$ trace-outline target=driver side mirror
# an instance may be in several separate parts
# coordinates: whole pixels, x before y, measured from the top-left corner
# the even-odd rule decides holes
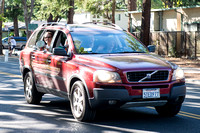
[[[53,48],[53,54],[56,55],[67,56],[67,53],[65,49],[64,48],[56,47],[57,48]]]
[[[53,55],[67,56],[69,60],[70,59],[71,59],[73,54],[71,53],[73,52],[69,51],[67,52],[64,48],[56,47],[57,48],[53,48]]]
[[[156,46],[154,45],[151,45],[147,46],[147,47],[150,53],[151,52],[155,52]]]
[[[43,41],[38,41],[36,44],[36,48],[40,50],[44,50],[45,46],[45,42]]]

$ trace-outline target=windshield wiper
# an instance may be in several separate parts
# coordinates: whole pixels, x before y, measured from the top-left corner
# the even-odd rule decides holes
[[[118,53],[146,53],[142,51],[124,51],[122,52],[115,52]]]

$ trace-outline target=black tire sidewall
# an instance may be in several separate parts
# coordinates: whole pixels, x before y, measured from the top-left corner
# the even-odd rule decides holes
[[[25,77],[24,82],[24,94],[27,101],[27,103],[32,104],[36,104],[40,103],[41,99],[42,99],[42,94],[41,93],[37,91],[34,80],[32,76],[32,73],[30,72],[28,72]],[[32,84],[31,92],[32,92],[31,98],[28,98],[26,92],[26,81],[28,77],[30,77]]]
[[[179,113],[180,109],[181,109],[182,103],[172,104],[167,103],[166,105],[162,106],[155,107],[156,111],[160,114],[158,115],[172,117]]]

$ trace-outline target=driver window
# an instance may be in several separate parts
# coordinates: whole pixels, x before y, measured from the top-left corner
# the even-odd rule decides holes
[[[47,51],[51,51],[52,45],[54,39],[55,33],[55,31],[49,30],[48,30],[44,33],[43,38],[44,43],[45,41],[46,49]]]

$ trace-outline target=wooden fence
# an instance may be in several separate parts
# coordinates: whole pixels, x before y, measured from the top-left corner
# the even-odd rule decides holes
[[[151,32],[150,35],[150,44],[152,44],[156,45],[156,50],[157,54],[166,56],[181,57],[197,59],[199,56],[200,58],[200,31],[188,32],[182,31],[168,32],[164,32],[161,31],[157,32]],[[140,38],[138,32],[134,32],[133,35],[134,35],[139,38]]]

